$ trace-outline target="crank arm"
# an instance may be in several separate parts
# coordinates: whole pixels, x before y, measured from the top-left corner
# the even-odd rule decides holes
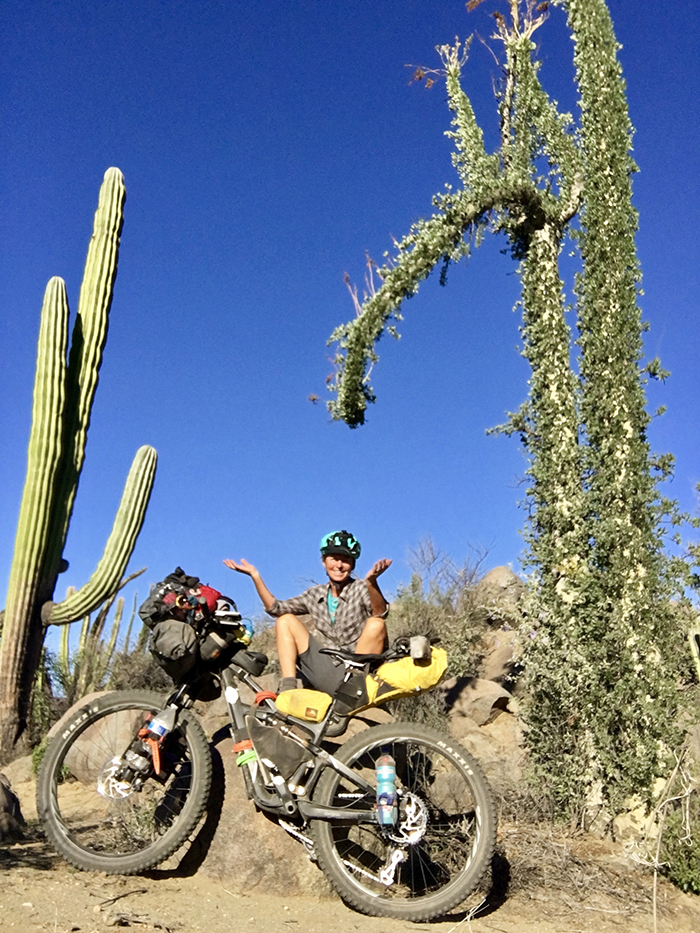
[[[337,807],[321,806],[302,800],[297,800],[297,805],[300,813],[305,820],[318,819],[329,822],[353,824],[369,823],[376,824],[377,819],[374,810],[362,809],[342,809]]]

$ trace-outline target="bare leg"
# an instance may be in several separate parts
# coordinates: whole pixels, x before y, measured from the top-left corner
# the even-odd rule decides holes
[[[368,618],[355,648],[356,654],[378,654],[384,651],[387,644],[387,632],[385,623],[382,618],[372,616]]]
[[[298,656],[306,651],[309,645],[309,633],[298,617],[292,614],[284,614],[277,619],[276,626],[276,640],[281,674],[282,678],[296,678],[296,664]]]

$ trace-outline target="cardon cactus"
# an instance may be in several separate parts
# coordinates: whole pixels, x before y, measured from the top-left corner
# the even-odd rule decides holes
[[[66,357],[69,308],[63,281],[53,277],[46,288],[39,337],[28,464],[9,582],[0,657],[0,750],[6,752],[23,732],[32,680],[40,655],[45,624],[64,624],[83,617],[113,595],[130,557],[143,521],[155,474],[156,452],[144,446],[136,454],[104,553],[88,583],[61,603],[51,603],[57,577],[64,564],[62,556],[84,455],[91,410],[108,329],[108,318],[116,272],[125,197],[124,179],[119,169],[109,168],[104,176],[87,257],[67,366]]]

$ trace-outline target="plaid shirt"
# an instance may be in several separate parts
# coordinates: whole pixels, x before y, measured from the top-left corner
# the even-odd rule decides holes
[[[335,624],[331,620],[327,599],[330,588],[330,583],[313,586],[300,595],[288,600],[276,600],[267,611],[272,617],[278,617],[285,613],[297,615],[310,615],[315,626],[318,640],[324,646],[353,650],[362,632],[366,621],[372,614],[371,605],[367,585],[365,579],[352,579],[341,591],[335,616]],[[387,616],[388,608],[382,615]]]

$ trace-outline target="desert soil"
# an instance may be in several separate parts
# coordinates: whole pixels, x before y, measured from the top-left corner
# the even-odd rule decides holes
[[[176,933],[318,933],[393,933],[427,926],[404,921],[365,917],[347,908],[339,899],[326,894],[286,897],[255,893],[237,894],[222,883],[200,875],[178,876],[177,870],[152,871],[146,875],[126,877],[80,872],[69,867],[51,850],[36,826],[29,825],[25,840],[0,848],[0,930],[27,933],[107,933],[119,927],[142,931],[172,931]],[[504,871],[478,912],[464,910],[430,923],[427,928],[444,933],[648,933],[700,933],[700,899],[683,894],[664,880],[659,881],[655,929],[652,901],[653,876],[632,864],[613,845],[588,837],[558,841],[540,831],[507,826],[501,833],[500,850],[510,859],[510,884]],[[484,895],[476,895],[466,907],[474,909]],[[528,841],[535,857],[528,864]]]

